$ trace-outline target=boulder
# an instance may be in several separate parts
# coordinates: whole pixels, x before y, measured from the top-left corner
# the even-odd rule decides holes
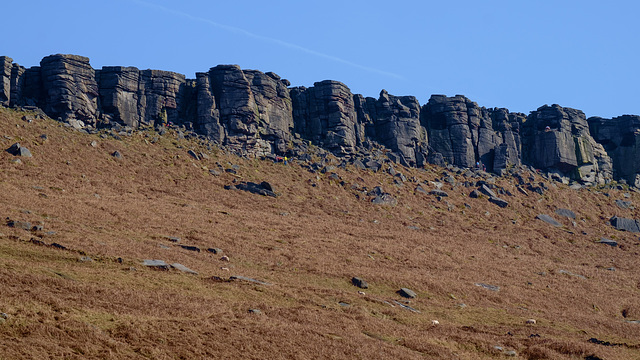
[[[640,187],[640,181],[636,184],[636,180],[640,180],[640,140],[640,116],[634,115],[624,115],[608,119],[597,117],[592,117],[588,119],[589,130],[593,137],[603,148],[610,157],[612,161],[612,168],[616,179],[625,179],[631,186]]]
[[[565,217],[572,219],[576,219],[576,214],[572,211],[568,209],[560,208],[558,208],[555,212],[557,215]]]
[[[417,296],[417,294],[413,291],[407,288],[401,288],[397,293],[401,296],[407,298],[416,298]]]
[[[13,60],[6,56],[0,56],[0,105],[7,107],[10,105],[11,93],[11,75],[13,64]]]
[[[491,197],[487,200],[490,202],[494,204],[500,206],[498,207],[504,208],[508,206],[508,202],[506,200],[496,197]]]
[[[636,233],[640,232],[640,223],[638,220],[616,217],[618,216],[613,216],[610,220],[611,225],[618,230],[631,232]]]
[[[21,146],[20,143],[15,143],[9,147],[6,151],[7,152],[15,156],[28,157],[32,157],[32,155],[30,151],[25,147]]]
[[[557,221],[550,216],[545,214],[540,214],[536,216],[536,219],[540,220],[556,227],[562,227],[562,224]]]
[[[366,281],[362,279],[357,277],[353,277],[351,280],[352,284],[357,287],[364,289],[368,289],[368,285]]]

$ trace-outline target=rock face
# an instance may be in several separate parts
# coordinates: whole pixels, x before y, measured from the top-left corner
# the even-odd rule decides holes
[[[354,104],[356,109],[358,122],[358,144],[362,144],[368,139],[375,140],[398,154],[402,163],[407,166],[419,166],[423,165],[427,155],[427,131],[420,123],[420,104],[414,96],[405,96],[399,97],[388,94],[386,90],[382,90],[378,99],[354,95]]]
[[[184,75],[166,71],[152,70],[145,70],[141,71],[134,67],[103,67],[97,74],[100,89],[99,91],[102,108],[101,122],[105,124],[115,122],[135,128],[141,125],[162,125],[166,123],[181,123],[181,106],[185,91],[186,80]]]
[[[596,141],[602,145],[607,153],[613,161],[613,174],[616,179],[625,179],[631,186],[640,187],[640,116],[634,115],[624,115],[610,119],[605,119],[598,117],[593,117],[588,119],[589,128],[592,135]]]
[[[94,69],[90,66],[88,58],[75,55],[59,55],[46,56],[41,62],[41,72],[42,84],[45,98],[44,111],[53,118],[62,118],[62,120],[76,119],[88,124],[95,125],[98,117],[98,98],[99,94]]]
[[[321,82],[316,82],[311,88],[299,87],[291,88],[291,97],[293,108],[294,130],[304,137],[324,147],[338,155],[347,155],[355,153],[357,144],[357,118],[355,113],[353,96],[349,88],[342,83],[337,81],[326,80]]]
[[[497,109],[489,110],[476,104],[460,94],[450,98],[443,95],[432,95],[429,101],[422,109],[422,122],[428,132],[429,145],[433,152],[441,154],[446,162],[463,167],[474,167],[478,162],[483,164],[490,171],[496,171],[504,169],[512,165],[520,165],[521,151],[522,153],[519,131],[524,118],[523,114],[511,114],[505,109]]]
[[[558,105],[549,106],[545,105],[530,114],[523,127],[523,147],[525,148],[523,161],[543,170],[556,173],[587,184],[600,184],[612,179],[612,168],[611,161],[604,148],[591,137],[585,115],[582,111],[569,108],[563,108]]]
[[[5,56],[1,56],[0,59],[0,105],[9,106],[10,102],[11,84],[11,78],[12,64],[13,60],[10,58]]]

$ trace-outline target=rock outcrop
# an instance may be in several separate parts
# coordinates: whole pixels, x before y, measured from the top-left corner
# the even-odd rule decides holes
[[[88,58],[75,55],[58,55],[45,56],[41,62],[41,76],[45,102],[41,106],[48,115],[55,119],[60,117],[63,121],[74,119],[95,126],[98,118],[98,87],[95,77],[95,70],[90,66]]]
[[[358,144],[362,144],[368,139],[374,140],[398,154],[402,163],[407,166],[422,166],[427,155],[427,132],[420,122],[420,104],[414,96],[403,96],[399,97],[388,94],[386,90],[382,90],[377,100],[370,97],[366,98],[359,94],[354,96],[354,103],[356,110],[359,127],[357,132]]]
[[[355,153],[357,144],[357,117],[355,112],[353,96],[349,88],[344,84],[337,81],[326,80],[320,82],[316,82],[313,87],[308,88],[302,87],[291,88],[291,99],[293,106],[294,129],[297,133],[339,155],[349,155]]]
[[[484,108],[463,96],[433,95],[423,107],[414,96],[393,96],[382,90],[377,99],[352,93],[344,83],[330,80],[317,82],[311,87],[289,87],[290,83],[273,73],[242,69],[236,65],[219,65],[188,80],[183,74],[158,70],[140,70],[134,67],[109,66],[94,70],[85,56],[57,54],[45,57],[38,66],[24,68],[5,56],[0,57],[0,106],[39,108],[52,118],[67,122],[76,128],[121,126],[130,127],[174,125],[190,129],[237,153],[250,156],[303,155],[312,143],[345,158],[360,168],[379,170],[385,160],[409,166],[423,166],[425,162],[469,168],[480,165],[490,172],[502,173],[514,166],[529,165],[552,174],[553,179],[567,183],[573,180],[586,185],[606,183],[614,179],[620,179],[640,188],[640,116],[626,115],[612,119],[590,118],[588,122],[582,111],[554,105],[541,107],[527,116],[500,108]]]
[[[565,108],[555,104],[551,106],[544,105],[529,115],[523,127],[523,162],[531,164],[535,167],[552,173],[588,184],[604,183],[612,179],[612,165],[609,157],[602,146],[590,135],[588,123],[583,112],[575,109]]]
[[[640,116],[634,115],[624,115],[610,119],[606,119],[598,117],[592,117],[588,119],[588,123],[590,132],[595,140],[604,147],[604,149],[611,158],[613,162],[613,174],[616,179],[625,179],[631,186],[640,187]]]
[[[446,162],[463,167],[474,167],[479,162],[490,171],[498,171],[513,165],[519,165],[521,156],[520,127],[524,119],[522,114],[510,113],[505,109],[496,109],[490,110],[480,106],[461,95],[447,97],[443,95],[432,95],[429,101],[422,109],[422,122],[428,132],[429,145],[433,152],[440,153]]]

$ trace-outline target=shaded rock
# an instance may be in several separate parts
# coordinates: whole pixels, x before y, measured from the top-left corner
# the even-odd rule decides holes
[[[397,205],[397,200],[391,195],[387,193],[377,196],[373,199],[370,201],[374,204],[381,205],[392,206],[392,207]]]
[[[610,223],[615,229],[623,231],[627,231],[636,233],[640,232],[640,224],[637,220],[617,217],[618,216],[614,216],[610,219]]]
[[[415,188],[414,192],[423,194],[427,195],[428,193],[422,186],[419,185]]]
[[[485,184],[482,184],[479,188],[478,190],[489,197],[497,197],[496,193],[490,188]]]
[[[183,272],[191,274],[197,275],[198,273],[179,263],[175,263],[171,264],[171,267]]]
[[[263,312],[259,309],[249,309],[248,312],[255,315],[261,315],[262,313]]]
[[[143,260],[142,266],[143,265],[152,268],[160,270],[169,270],[171,266],[162,260]]]
[[[623,209],[628,209],[633,208],[632,203],[631,201],[617,200],[615,200],[614,203],[619,207]]]
[[[207,251],[214,254],[222,254],[222,249],[216,248],[208,248]]]
[[[351,280],[352,284],[357,287],[364,289],[368,289],[368,285],[366,281],[362,279],[357,277],[353,277]]]
[[[558,222],[550,216],[545,214],[540,214],[536,216],[536,219],[543,221],[547,223],[556,227],[562,227],[562,224]]]
[[[184,245],[180,245],[181,248],[186,250],[198,252],[202,251],[199,248],[195,246]]]
[[[262,285],[272,285],[269,283],[265,282],[251,278],[243,276],[231,276],[229,279],[229,280],[234,281],[243,281],[250,282]]]
[[[225,189],[234,189],[246,191],[248,192],[265,196],[277,197],[277,194],[272,190],[272,186],[267,182],[263,182],[259,184],[251,182],[243,182],[234,186],[225,186]]]
[[[508,202],[507,201],[497,197],[491,197],[487,200],[490,202],[494,204],[500,206],[498,207],[504,208],[508,206]]]
[[[111,154],[114,158],[118,159],[122,159],[123,158],[122,154],[118,151],[117,150],[115,151]]]
[[[469,195],[470,198],[476,198],[480,197],[480,192],[477,190],[472,190]]]
[[[354,98],[349,88],[341,82],[329,80],[316,82],[313,87],[308,88],[302,87],[295,87],[290,90],[291,101],[293,105],[293,115],[295,130],[305,138],[321,145],[337,155],[355,154],[359,140],[363,140],[363,135],[357,125],[357,117],[354,106]]]
[[[417,296],[417,294],[413,291],[407,288],[402,288],[396,292],[402,297],[409,298],[416,298]]]
[[[192,150],[188,150],[188,154],[194,159],[199,161],[200,160],[200,156]]]
[[[15,143],[9,147],[6,151],[7,152],[15,156],[28,157],[32,157],[32,155],[30,151],[25,147],[21,146],[20,143]]]
[[[428,193],[431,195],[435,195],[441,197],[448,197],[448,193],[444,191],[436,189],[433,190]]]
[[[576,214],[572,211],[568,209],[560,208],[555,211],[555,212],[557,215],[565,217],[572,219],[576,219]]]
[[[487,289],[487,290],[496,291],[496,292],[500,290],[500,287],[495,285],[492,285],[484,283],[474,283],[475,286],[481,287]]]
[[[11,227],[18,228],[25,230],[30,230],[32,229],[32,225],[30,222],[22,221],[10,220],[7,222],[7,226]]]
[[[618,245],[619,244],[615,241],[610,239],[605,238],[601,238],[601,239],[595,242],[607,245],[614,247],[617,247]]]

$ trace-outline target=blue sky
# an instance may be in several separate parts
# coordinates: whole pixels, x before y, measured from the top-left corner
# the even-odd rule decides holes
[[[528,113],[545,104],[558,104],[583,110],[587,116],[611,117],[626,114],[640,114],[640,29],[637,24],[640,2],[633,1],[513,0],[403,1],[353,0],[293,1],[217,1],[119,0],[101,1],[59,0],[8,1],[2,5],[4,36],[0,44],[0,53],[27,67],[37,65],[42,57],[57,53],[71,53],[89,57],[94,68],[117,65],[175,71],[192,78],[218,64],[238,64],[243,68],[274,72],[290,80],[293,86],[312,86],[314,82],[329,79],[342,81],[355,93],[377,97],[382,88],[395,95],[415,95],[423,105],[432,94],[463,95],[485,107],[505,107],[512,111]]]

